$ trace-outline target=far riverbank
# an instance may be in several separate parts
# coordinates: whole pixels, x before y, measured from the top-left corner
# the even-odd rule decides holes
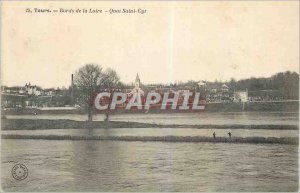
[[[132,114],[143,113],[147,112],[148,113],[159,114],[182,113],[213,113],[220,112],[218,113],[231,112],[299,112],[299,100],[286,100],[284,101],[255,101],[243,103],[229,102],[231,103],[223,103],[219,102],[213,103],[208,103],[204,104],[206,109],[202,110],[193,110],[195,111],[189,110],[172,110],[150,109],[149,111],[143,110],[130,110],[130,111],[122,109],[118,109],[110,112],[113,114]],[[68,107],[49,107],[47,108],[19,108],[3,109],[1,112],[2,115],[41,115],[62,114],[60,115],[67,114],[86,114],[86,110],[82,108]],[[98,111],[94,108],[94,114],[103,114],[103,111]]]
[[[253,125],[251,124],[246,125],[242,124],[222,124],[224,125],[216,124],[196,124],[192,125],[180,124],[165,124],[145,123],[125,121],[111,121],[107,122],[103,121],[91,121],[93,122],[85,121],[77,121],[65,119],[52,120],[50,119],[1,119],[1,130],[30,130],[53,129],[79,129],[90,128],[97,129],[112,128],[110,129],[117,128],[177,128],[188,128],[203,129],[207,128],[222,129],[258,129],[281,130],[298,130],[298,125],[283,125],[285,124],[280,125],[260,124]]]

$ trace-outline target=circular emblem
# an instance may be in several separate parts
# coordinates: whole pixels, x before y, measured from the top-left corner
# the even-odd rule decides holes
[[[27,167],[23,164],[16,164],[12,169],[12,175],[14,179],[19,180],[20,180],[20,181],[25,179],[28,175],[28,171]]]

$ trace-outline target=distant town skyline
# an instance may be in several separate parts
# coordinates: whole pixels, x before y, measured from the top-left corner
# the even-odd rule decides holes
[[[230,80],[220,80],[216,79],[211,81],[207,80],[199,80],[201,79],[196,80],[190,79],[186,81],[177,80],[173,82],[164,82],[148,83],[142,82],[140,79],[140,83],[143,85],[167,85],[180,84],[184,84],[188,82],[189,81],[193,81],[201,83],[206,82],[215,83],[216,81],[219,83],[229,83],[232,78]],[[22,87],[26,86],[39,87],[45,89],[50,89],[63,88],[68,89],[71,85],[71,75],[70,78],[70,85],[64,86],[51,86],[45,87],[35,83],[29,81],[24,83],[25,84],[17,85],[9,85],[1,84],[1,86],[8,87]],[[297,73],[299,76],[299,73],[294,71],[285,71],[283,72],[279,72],[270,76],[266,77],[256,77],[252,76],[247,78],[237,79],[233,78],[236,81],[244,80],[252,78],[270,78],[270,77],[278,74],[279,73],[284,73],[288,72],[293,73]],[[135,86],[136,82],[136,77],[133,81],[129,82],[125,82],[121,80],[120,79],[121,83],[122,83],[128,86]],[[138,73],[137,74],[139,77]]]
[[[104,69],[109,67],[116,70],[124,83],[133,83],[138,72],[143,84],[160,83],[166,84],[171,82],[192,80],[223,81],[229,81],[232,77],[237,80],[253,77],[269,77],[279,72],[291,71],[299,73],[299,1],[266,1],[258,3],[244,1],[212,2],[192,2],[188,4],[181,2],[172,3],[148,2],[74,2],[70,4],[66,2],[27,2],[2,2],[2,25],[6,27],[2,29],[1,60],[1,84],[9,86],[21,86],[29,82],[44,88],[68,86],[71,84],[71,74],[87,63],[93,63],[101,65]],[[147,13],[142,15],[118,15],[100,14],[78,15],[59,14],[55,15],[47,14],[31,14],[24,12],[27,7],[82,8],[97,8],[101,9],[116,8],[138,8],[147,9]]]

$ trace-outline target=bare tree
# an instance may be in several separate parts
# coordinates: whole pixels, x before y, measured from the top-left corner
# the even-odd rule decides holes
[[[120,78],[116,71],[110,68],[109,68],[103,73],[102,84],[104,88],[105,88],[111,93],[113,89],[120,85],[121,85]],[[105,121],[109,121],[110,108],[110,104],[112,104],[109,102],[107,111],[106,112],[106,116]],[[111,101],[111,97],[110,100],[108,101]]]
[[[94,103],[93,102],[93,98],[96,93],[99,89],[101,83],[102,77],[103,79],[102,67],[98,65],[94,64],[86,64],[86,65],[80,68],[75,74],[74,78],[74,82],[76,87],[79,92],[79,99],[84,105],[87,111],[89,121],[92,121],[93,115],[93,107]]]

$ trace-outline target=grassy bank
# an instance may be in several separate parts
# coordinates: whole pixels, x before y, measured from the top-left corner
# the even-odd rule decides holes
[[[216,137],[215,139],[211,137],[197,136],[75,136],[65,135],[61,136],[55,135],[14,135],[8,134],[6,135],[2,134],[2,139],[30,139],[37,140],[41,139],[42,140],[101,140],[124,141],[131,141],[154,142],[190,142],[194,143],[199,142],[222,143],[241,143],[264,144],[292,144],[297,145],[299,140],[297,137],[290,137],[278,138],[270,137],[266,138],[262,137],[248,137],[244,138],[240,137],[227,138],[223,137]]]
[[[207,125],[192,125],[170,124],[162,125],[158,124],[142,123],[133,122],[111,121],[112,122],[96,121],[91,122],[85,121],[77,121],[65,119],[56,120],[40,119],[1,119],[1,130],[27,130],[50,129],[77,129],[92,128],[96,129],[107,128],[192,128],[199,129],[203,128],[226,129],[259,129],[282,130],[297,130],[299,126],[295,125],[242,125],[238,124],[220,125],[211,124]]]

